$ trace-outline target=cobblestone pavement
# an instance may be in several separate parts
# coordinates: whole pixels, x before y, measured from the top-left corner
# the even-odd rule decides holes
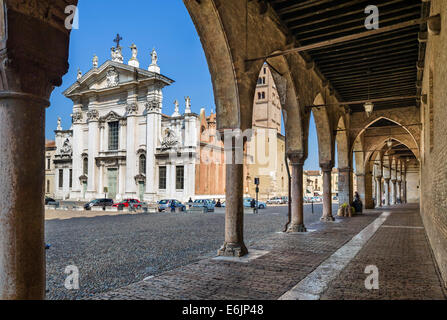
[[[406,211],[401,208],[392,209],[392,213],[382,226],[368,242],[359,253],[331,284],[321,299],[419,299],[446,299],[436,269],[420,215],[416,206],[409,206]],[[379,273],[379,290],[365,290],[364,280],[367,275],[363,272],[368,264],[377,266]]]
[[[87,298],[92,295],[116,289],[175,268],[189,264],[214,255],[223,242],[224,236],[224,214],[213,213],[205,214],[121,214],[108,212],[60,211],[52,211],[48,210],[46,214],[46,242],[52,245],[47,252],[47,299],[78,299]],[[248,246],[276,232],[281,231],[287,219],[287,206],[271,207],[260,211],[259,215],[245,214],[245,239]],[[80,274],[80,290],[68,290],[63,286],[67,275],[63,272],[69,264],[78,267]],[[309,224],[319,219],[322,209],[321,205],[315,205],[315,214],[311,214],[311,206],[305,206],[305,222]]]
[[[223,261],[205,259],[164,273],[151,279],[93,297],[95,299],[178,299],[182,300],[199,299],[215,300],[236,299],[277,299],[297,284],[337,250],[377,218],[381,212],[370,211],[365,214],[350,218],[338,218],[336,223],[325,223],[317,222],[311,225],[312,231],[305,234],[287,234],[277,233],[263,239],[250,246],[249,250],[268,250],[268,253],[247,263]],[[330,283],[322,299],[443,299],[444,297],[425,235],[421,222],[415,207],[408,207],[404,209],[393,209],[391,215],[334,281]],[[365,265],[376,264],[380,272],[380,289],[372,292],[365,289],[364,282],[367,276],[364,272]],[[405,228],[409,226],[417,228]]]

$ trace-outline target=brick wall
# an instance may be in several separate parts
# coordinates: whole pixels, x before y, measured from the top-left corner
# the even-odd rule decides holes
[[[442,28],[440,36],[430,35],[428,40],[423,85],[423,93],[428,95],[427,104],[421,104],[421,119],[423,119],[423,141],[421,179],[421,213],[428,236],[444,281],[447,287],[447,132],[446,128],[447,118],[447,0],[432,0],[431,15],[441,13],[442,21]],[[433,81],[429,80],[431,72]],[[434,85],[430,89],[430,81]]]

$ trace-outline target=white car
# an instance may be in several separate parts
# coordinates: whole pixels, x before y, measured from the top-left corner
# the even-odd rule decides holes
[[[280,197],[274,197],[270,199],[266,202],[269,204],[283,204],[283,199]]]

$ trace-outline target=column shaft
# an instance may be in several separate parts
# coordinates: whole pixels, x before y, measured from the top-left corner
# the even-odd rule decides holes
[[[223,256],[235,256],[240,257],[246,255],[248,251],[244,243],[243,234],[244,213],[243,200],[243,164],[239,164],[235,163],[236,155],[237,150],[232,149],[231,153],[232,161],[226,164],[226,200],[225,223],[225,241],[223,245],[218,251],[218,255]]]
[[[24,94],[19,97],[14,97],[3,91],[0,95],[0,198],[2,204],[0,208],[0,299],[43,299],[45,295],[45,264],[44,241],[44,153],[45,137],[44,133],[45,119],[45,109],[43,101],[35,101]]]
[[[382,177],[376,177],[376,207],[378,208],[382,207],[382,183],[381,181]]]
[[[321,166],[323,171],[323,214],[320,220],[322,221],[326,221],[326,222],[335,220],[333,216],[332,215],[332,199],[331,180],[332,166],[328,165],[324,165],[326,166]]]
[[[304,158],[301,154],[299,155],[293,155],[289,156],[292,162],[292,170],[291,193],[291,223],[288,228],[287,232],[305,232],[307,231],[304,224],[304,214],[303,183],[303,172]]]
[[[389,206],[390,205],[390,201],[389,184],[390,186],[389,182],[390,180],[389,178],[385,178],[384,181],[385,197],[385,206]]]

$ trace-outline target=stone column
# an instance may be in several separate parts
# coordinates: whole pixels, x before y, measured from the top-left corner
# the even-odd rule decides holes
[[[390,178],[384,178],[384,182],[385,196],[385,206],[389,206],[390,204],[390,194],[389,190],[390,182]]]
[[[289,154],[289,158],[291,161],[292,171],[291,194],[291,223],[288,228],[287,232],[305,232],[307,231],[304,224],[304,218],[303,211],[304,213],[303,184],[303,167],[305,159],[303,153],[295,153]]]
[[[392,194],[391,203],[392,205],[396,205],[397,203],[397,197],[396,180],[394,179],[392,180],[391,181],[392,185],[391,183]]]
[[[369,172],[365,174],[365,200],[364,205],[365,209],[372,209],[374,208],[373,193],[373,180],[372,173]]]
[[[405,177],[405,180],[402,181],[403,186],[402,189],[402,197],[403,201],[401,202],[406,203],[407,203],[407,182]]]
[[[356,192],[357,191],[360,197],[361,201],[365,204],[366,200],[366,195],[365,197],[366,191],[365,178],[365,174],[357,173],[356,174],[357,188]]]
[[[42,2],[35,2],[34,6],[16,1],[1,1],[0,10],[0,202],[0,300],[17,299],[43,299],[45,295],[44,205],[45,149],[45,108],[49,106],[49,97],[54,87],[62,83],[61,77],[67,70],[68,41],[69,31],[51,26],[52,16],[65,16],[56,7],[53,15],[42,14]]]
[[[243,149],[233,147],[233,145],[229,146],[225,145],[226,179],[226,190],[225,231],[225,240],[223,245],[218,251],[218,256],[233,256],[240,257],[246,255],[248,251],[244,243],[243,234],[244,218],[243,195],[243,160],[241,156],[243,153]]]
[[[136,116],[138,109],[136,101],[136,97],[133,90],[128,93],[132,98],[130,99],[126,109],[127,117],[127,126],[126,159],[126,172],[125,183],[126,189],[125,191],[126,197],[136,197],[137,192],[137,188],[135,180],[135,176],[137,175],[136,167],[138,162],[138,170],[139,168],[139,161],[137,160],[135,135],[137,128],[136,120]]]
[[[96,197],[97,191],[97,184],[96,159],[98,155],[99,149],[99,141],[98,137],[99,131],[99,112],[95,109],[97,98],[95,97],[91,97],[89,108],[88,117],[88,157],[88,180],[87,191],[88,195],[87,198],[91,199]],[[102,190],[98,191],[102,193]]]
[[[397,181],[397,199],[401,201],[399,202],[402,203],[401,188],[401,181],[399,181],[401,180]]]
[[[339,168],[338,190],[339,198],[339,206],[344,205],[342,204],[346,203],[350,206],[351,200],[350,202],[351,194],[351,168],[347,167],[348,168]]]
[[[155,156],[161,134],[161,105],[155,102],[146,104],[147,117],[146,152],[146,187],[144,199],[147,201],[151,202],[156,200],[156,196],[158,189],[158,181],[156,181],[157,174],[156,169],[157,169]],[[170,178],[169,171],[169,164],[167,167],[167,179]],[[168,192],[170,182],[167,180],[167,187],[166,191]]]
[[[377,176],[375,177],[376,181],[376,208],[378,208],[382,207],[382,176]]]
[[[319,164],[323,172],[323,214],[320,220],[323,221],[328,222],[333,221],[335,220],[333,216],[332,215],[332,200],[331,175],[333,166],[332,163],[327,163],[323,164]]]

